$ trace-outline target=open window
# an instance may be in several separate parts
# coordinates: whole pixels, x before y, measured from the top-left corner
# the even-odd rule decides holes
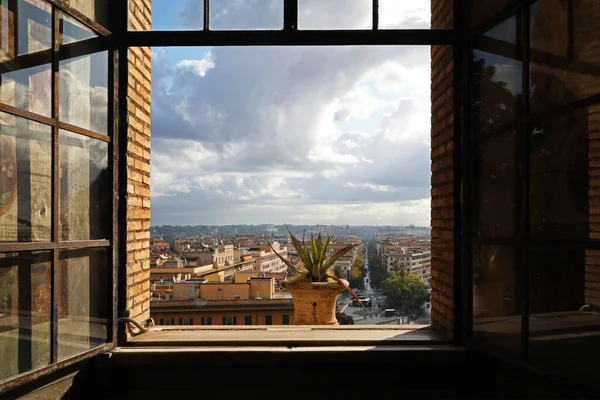
[[[115,92],[112,78],[114,57],[108,43],[107,4],[99,1],[71,8],[64,2],[51,2],[40,0],[2,0],[0,4],[0,352],[0,387],[10,387],[33,373],[44,373],[109,350],[116,346],[116,236],[114,230],[117,206],[112,191],[116,184],[116,157],[118,149],[114,139]]]

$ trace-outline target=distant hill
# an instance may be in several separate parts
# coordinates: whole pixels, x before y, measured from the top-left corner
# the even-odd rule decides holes
[[[271,224],[251,225],[242,224],[240,225],[197,225],[193,226],[189,225],[184,226],[176,225],[164,225],[151,227],[151,232],[155,235],[167,235],[171,236],[176,235],[188,236],[203,235],[258,235],[266,233],[276,235],[286,235],[286,225],[275,225]],[[382,234],[391,233],[402,233],[409,234],[413,233],[419,235],[430,232],[430,227],[406,226],[370,226],[328,225],[288,225],[294,234],[301,235],[304,231],[306,234],[322,232],[327,235],[333,228],[338,236],[347,236],[370,237],[378,233]]]

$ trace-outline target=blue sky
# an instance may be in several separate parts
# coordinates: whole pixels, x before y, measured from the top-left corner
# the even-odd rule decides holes
[[[430,209],[430,86],[429,47],[297,47],[153,48],[152,139],[152,224],[233,224],[286,223],[428,225]],[[370,22],[370,1],[360,0],[301,0],[299,14],[305,28],[314,29],[335,26],[367,27]],[[278,27],[281,22],[281,0],[221,0],[212,9],[211,22],[220,27]],[[201,25],[201,1],[153,0],[153,29],[190,29]],[[427,28],[429,24],[428,1],[381,0],[389,12],[386,24],[398,27]]]

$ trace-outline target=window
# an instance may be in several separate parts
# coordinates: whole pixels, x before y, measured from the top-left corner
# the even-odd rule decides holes
[[[227,316],[222,318],[222,324],[225,325],[236,325],[236,317],[234,316]]]
[[[253,320],[252,316],[245,316],[244,319],[244,325],[251,325],[253,324]]]
[[[273,316],[271,315],[265,315],[264,319],[265,325],[272,325],[273,323]]]
[[[110,34],[102,25],[82,21],[43,0],[0,0],[0,323],[1,383],[34,370],[49,371],[43,367],[59,368],[63,360],[74,357],[84,358],[116,346],[116,317],[113,313],[114,261],[116,257],[113,230],[116,209],[112,193],[117,183],[111,161],[117,150],[109,115],[114,115],[113,105],[116,93],[109,84],[109,65],[113,61],[103,36]],[[99,4],[93,17],[101,20],[102,8]]]
[[[201,320],[201,325],[212,325],[212,317],[202,317]]]
[[[596,222],[598,194],[595,178],[597,118],[600,101],[599,59],[592,47],[597,49],[598,25],[591,22],[599,17],[598,10],[588,1],[524,2],[514,15],[475,39],[471,80],[474,97],[470,107],[474,125],[472,130],[473,212],[472,238],[473,310],[473,337],[476,344],[518,359],[524,358],[537,367],[558,371],[573,380],[590,382],[594,379],[578,368],[593,363],[592,355],[577,346],[575,337],[592,328],[597,330],[600,323],[589,317],[588,311],[598,304],[596,249],[599,245]],[[597,338],[591,340],[586,346],[597,346]],[[551,331],[559,326],[566,335]]]
[[[174,322],[172,318],[163,318],[160,320],[161,324],[161,325],[165,325],[167,326],[174,325]]]
[[[180,318],[179,323],[179,325],[193,325],[193,318]]]
[[[282,316],[282,325],[289,325],[290,323],[290,316],[286,314],[285,314],[283,315]]]

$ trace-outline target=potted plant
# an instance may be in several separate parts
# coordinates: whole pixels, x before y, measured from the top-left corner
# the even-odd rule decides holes
[[[266,235],[266,239],[272,250],[295,274],[291,280],[282,282],[282,286],[291,292],[294,304],[294,323],[300,325],[338,325],[335,313],[336,309],[336,300],[340,290],[344,289],[353,295],[362,307],[361,301],[349,286],[347,281],[335,276],[330,270],[336,261],[348,252],[362,243],[347,245],[327,258],[327,250],[333,236],[333,232],[324,240],[320,232],[316,240],[312,234],[310,241],[306,242],[303,237],[301,241],[296,238],[286,225],[294,247],[301,262],[296,266],[278,253],[274,248]]]

